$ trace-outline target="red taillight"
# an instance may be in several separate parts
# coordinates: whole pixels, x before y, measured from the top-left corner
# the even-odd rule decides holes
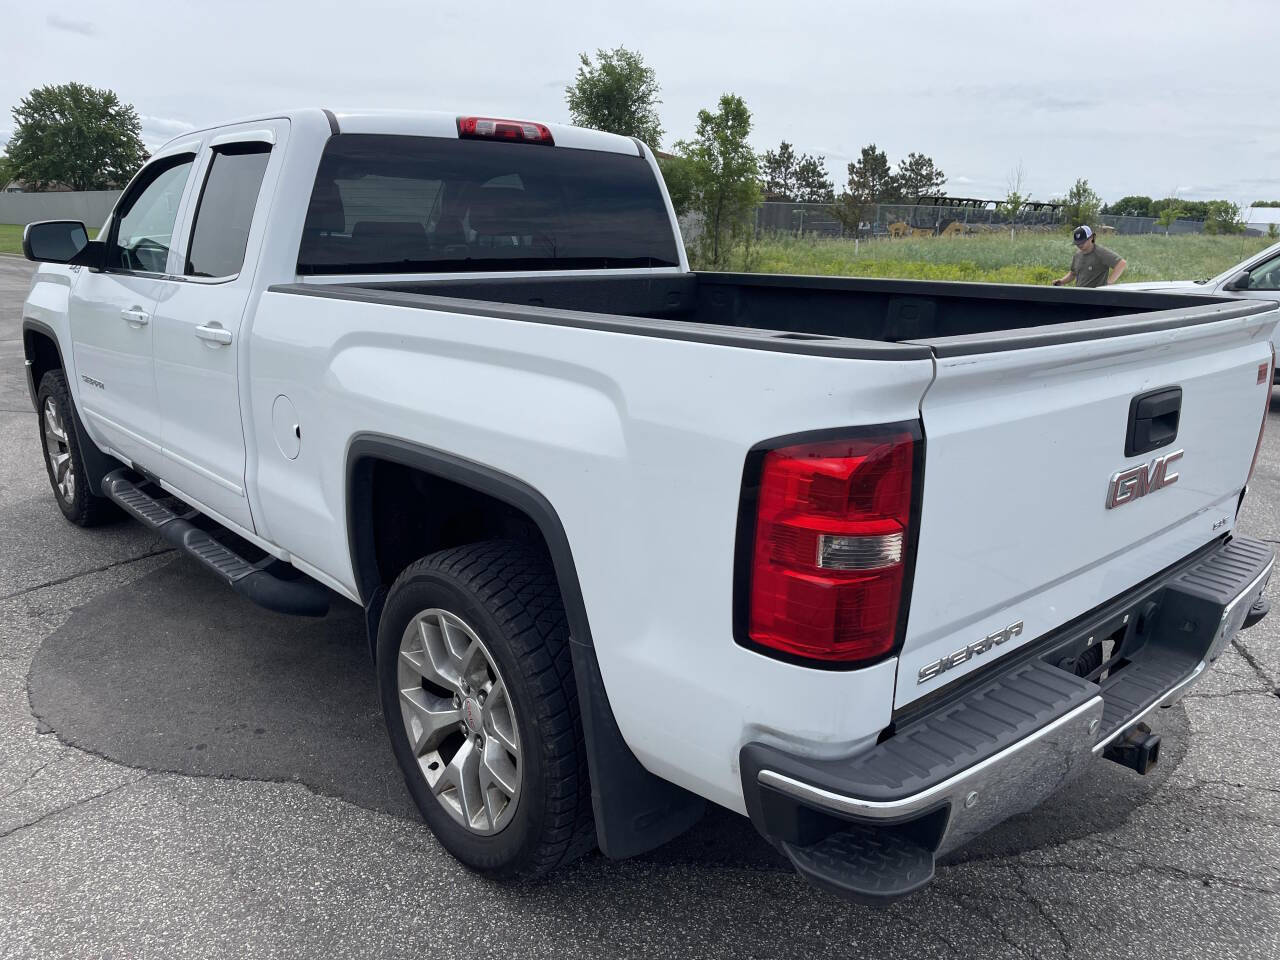
[[[762,462],[751,565],[748,636],[753,643],[802,658],[843,663],[873,659],[892,651],[897,639],[911,531],[916,438],[906,429],[862,437],[789,446],[767,452]]]
[[[553,137],[548,127],[540,123],[518,120],[469,116],[456,118],[459,138],[492,139],[554,145]]]
[[[1255,449],[1246,484],[1251,480],[1260,452],[1265,432],[1272,394],[1272,385],[1276,359],[1274,344],[1271,344],[1271,353],[1269,362],[1266,366],[1265,377],[1258,382],[1266,382],[1263,414]],[[1259,376],[1263,378],[1263,365],[1259,365]]]

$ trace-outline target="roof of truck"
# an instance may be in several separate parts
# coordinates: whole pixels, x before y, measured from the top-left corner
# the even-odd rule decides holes
[[[339,110],[312,107],[271,112],[243,117],[185,132],[171,139],[164,146],[193,137],[207,131],[243,124],[278,119],[294,121],[325,119],[334,133],[381,134],[415,136],[457,137],[457,121],[460,116],[494,117],[539,122],[550,128],[556,146],[619,153],[643,153],[637,140],[624,136],[507,113],[467,111]]]

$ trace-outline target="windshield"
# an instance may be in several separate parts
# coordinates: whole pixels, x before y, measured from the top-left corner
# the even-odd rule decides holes
[[[659,185],[648,163],[640,156],[528,144],[421,137],[347,134],[330,138],[320,162],[300,246],[298,270],[301,274],[395,273],[679,266],[674,233]]]

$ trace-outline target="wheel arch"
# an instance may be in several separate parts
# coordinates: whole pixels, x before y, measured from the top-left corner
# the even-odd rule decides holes
[[[29,392],[33,406],[37,407],[37,395],[41,379],[49,370],[58,369],[67,370],[57,337],[52,327],[38,320],[25,317],[22,324],[22,337]]]
[[[61,370],[66,378],[72,406],[72,421],[86,470],[86,482],[91,493],[98,497],[102,495],[101,480],[108,472],[122,465],[119,461],[101,451],[85,429],[77,404],[72,378],[61,351],[61,345],[54,329],[44,322],[31,318],[23,318],[22,335],[29,391],[34,409],[39,412],[38,394],[42,378],[53,369]]]
[[[568,538],[556,512],[548,500],[532,487],[507,474],[442,451],[379,434],[358,434],[347,447],[347,530],[353,573],[361,601],[367,608],[384,582],[377,557],[376,532],[371,522],[374,504],[372,494],[373,468],[378,462],[394,463],[443,479],[500,501],[523,513],[535,524],[548,548],[574,636],[592,646],[590,629]]]
[[[656,848],[691,827],[705,812],[705,800],[645,770],[626,744],[612,711],[602,677],[570,542],[554,506],[543,494],[525,482],[496,469],[432,448],[385,435],[366,433],[356,435],[348,445],[346,467],[346,522],[353,574],[365,613],[371,653],[376,649],[377,628],[388,589],[379,568],[373,502],[374,467],[381,462],[395,463],[454,483],[501,502],[523,513],[539,530],[550,555],[570,626],[572,660],[588,757],[597,839],[604,854],[623,859]]]

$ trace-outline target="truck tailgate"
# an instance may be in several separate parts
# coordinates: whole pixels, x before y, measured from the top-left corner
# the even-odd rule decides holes
[[[1277,317],[1275,304],[1255,304],[1248,308],[1202,308],[1202,322],[1177,327],[1153,317],[1130,334],[1112,324],[1093,340],[1082,330],[1002,342],[975,337],[933,340],[937,374],[920,407],[926,442],[923,501],[908,626],[900,658],[895,704],[899,708],[1057,628],[1231,530],[1270,394],[1271,332]],[[1176,437],[1148,450],[1143,437],[1162,439],[1177,401]],[[1153,393],[1150,404],[1134,402]]]

